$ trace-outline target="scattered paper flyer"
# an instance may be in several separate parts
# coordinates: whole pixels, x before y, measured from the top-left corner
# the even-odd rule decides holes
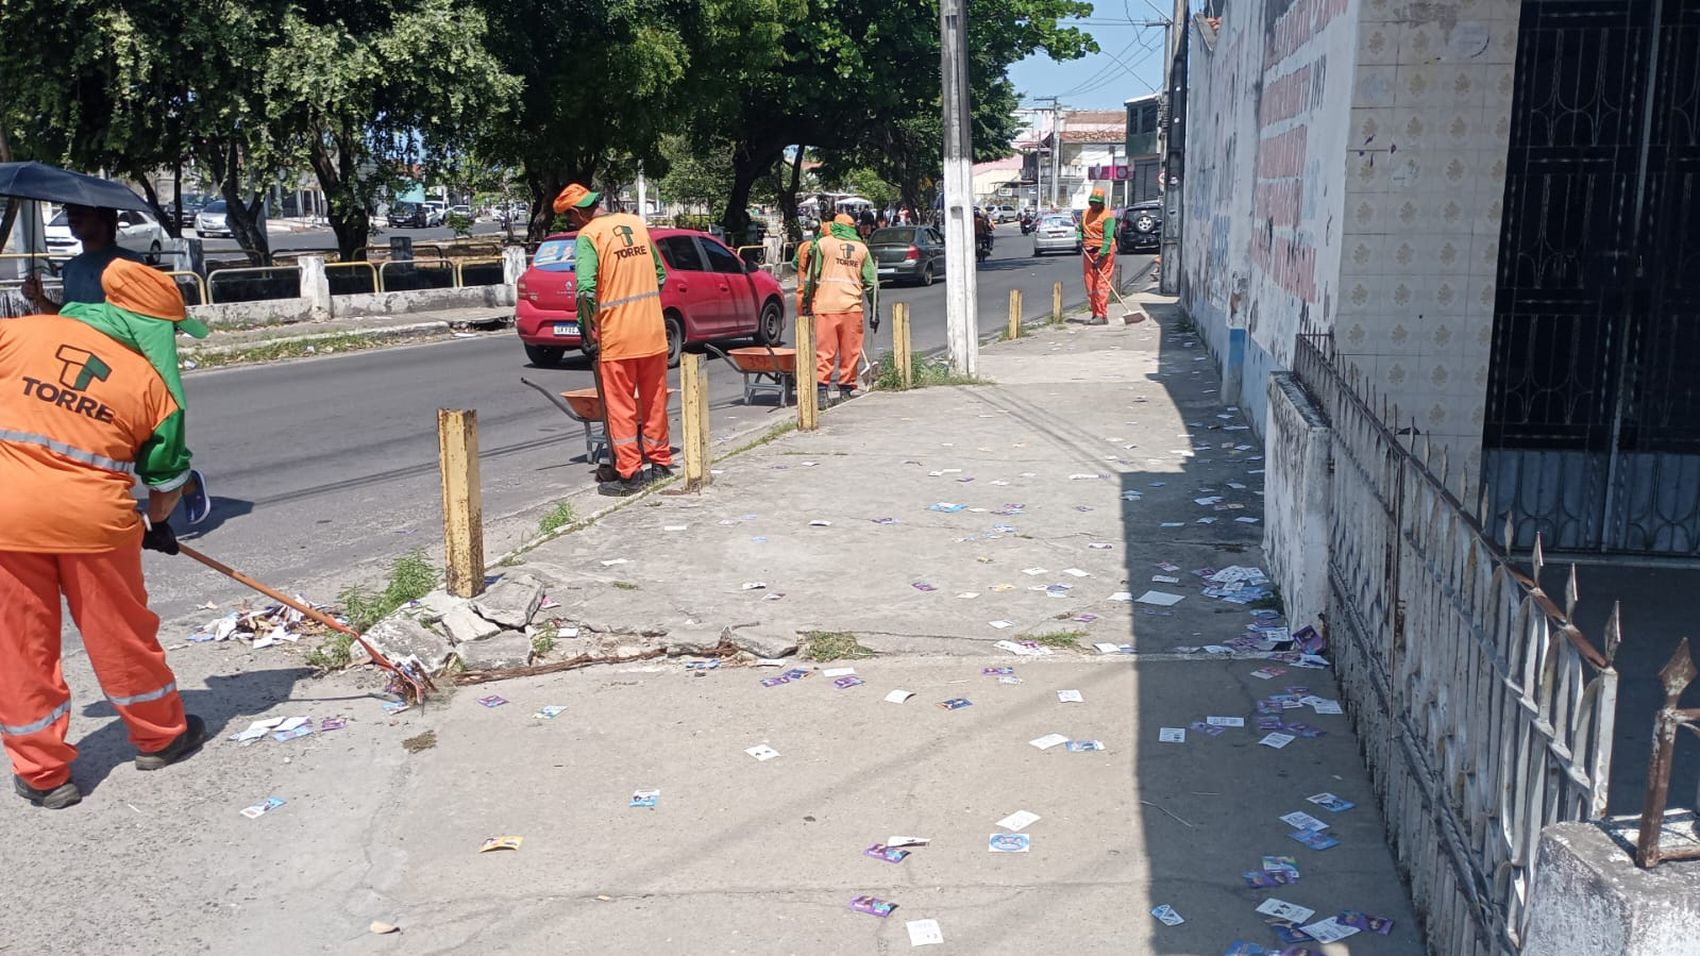
[[[892,863],[900,863],[909,855],[911,851],[890,847],[883,844],[876,843],[865,848],[864,855]]]
[[[1181,583],[1181,579],[1170,575],[1154,575],[1151,579],[1151,583],[1173,584],[1177,584]]]
[[[889,692],[884,698],[885,701],[891,703],[902,704],[915,695],[914,693],[903,689],[899,689]]]
[[[1315,910],[1275,898],[1271,896],[1256,907],[1256,912],[1269,916],[1290,920],[1301,923],[1315,915]]]
[[[998,827],[1013,832],[1018,832],[1042,818],[1038,815],[1024,810],[1020,810],[997,822]]]
[[[1024,568],[1022,573],[1027,574],[1031,576],[1035,576],[1046,573],[1047,569],[1039,567]]]
[[[905,835],[892,835],[885,841],[885,845],[892,848],[915,847],[924,847],[930,845],[930,838]]]
[[[1184,595],[1175,594],[1153,590],[1148,590],[1136,599],[1136,603],[1167,607],[1172,606],[1184,599]]]
[[[1171,905],[1165,904],[1157,907],[1151,911],[1153,916],[1166,925],[1173,926],[1182,924],[1186,921],[1177,913]]]
[[[746,748],[745,752],[759,761],[765,761],[780,756],[779,752],[766,745],[758,745],[747,749]]]
[[[1360,932],[1359,928],[1341,923],[1337,917],[1330,917],[1324,920],[1302,926],[1301,930],[1318,942],[1327,943],[1337,941],[1355,935]]]
[[[1097,752],[1105,750],[1104,744],[1097,740],[1069,740],[1064,748],[1069,752]]]
[[[895,903],[887,902],[871,896],[858,896],[851,899],[849,906],[851,910],[885,918],[897,907]]]
[[[826,520],[816,519],[809,522],[809,527],[830,527],[833,522]]]
[[[1022,656],[1049,656],[1053,654],[1052,650],[1035,642],[1017,642],[1006,640],[1000,640],[992,646]],[[1000,622],[991,622],[995,627]],[[1002,622],[1007,625],[1011,622]]]
[[[610,567],[622,565],[629,563],[628,559],[619,558],[600,561],[601,565],[605,567]]]
[[[767,585],[763,582],[746,582],[740,585],[740,590],[746,591],[767,589]]]
[[[1080,578],[1090,576],[1090,573],[1081,569],[1072,567],[1063,569],[1061,573]]]
[[[545,705],[533,714],[534,719],[552,720],[566,710],[565,706],[559,705]]]
[[[821,672],[824,677],[832,678],[856,674],[855,667],[826,668]]]
[[[1167,743],[1184,743],[1186,738],[1186,732],[1185,728],[1168,727],[1161,727],[1159,734],[1159,741]]]
[[[1283,748],[1298,738],[1293,735],[1277,732],[1271,732],[1259,741],[1260,744],[1275,749],[1279,749]]]
[[[988,848],[990,852],[1009,853],[1029,853],[1031,836],[1023,833],[998,833],[988,836]]]
[[[1336,813],[1344,812],[1355,807],[1355,803],[1343,799],[1329,792],[1323,792],[1306,798],[1308,802],[1316,804]]]
[[[1318,851],[1329,849],[1339,844],[1338,840],[1324,833],[1314,830],[1301,830],[1293,830],[1288,834],[1289,838]]]
[[[848,675],[834,679],[833,684],[836,688],[841,690],[863,685],[866,682],[858,676],[852,675]]]
[[[944,940],[941,928],[937,920],[933,919],[907,921],[906,926],[912,946],[942,944]]]
[[[1341,715],[1343,711],[1340,704],[1336,701],[1320,699],[1316,699],[1311,704],[1314,713],[1318,715]]]
[[[1014,626],[1013,622],[1006,620],[997,620],[995,621],[988,622],[990,626],[1001,630]]]
[[[250,819],[256,819],[263,815],[284,805],[286,801],[276,797],[269,797],[261,803],[244,808],[240,811],[241,815]]]
[[[655,808],[661,791],[658,789],[638,789],[633,792],[629,806],[635,808]]]
[[[682,532],[688,530],[688,525],[666,525],[662,530],[669,532]]]
[[[1072,702],[1083,702],[1083,696],[1080,690],[1074,689],[1069,689],[1065,690],[1057,690],[1057,695],[1058,701],[1063,703]]]
[[[1105,600],[1116,602],[1129,602],[1133,600],[1132,592],[1122,591],[1112,593]]]
[[[1328,829],[1330,825],[1323,821],[1302,811],[1294,811],[1278,818],[1295,829],[1318,831]]]
[[[1238,717],[1216,716],[1207,716],[1206,721],[1209,725],[1223,727],[1244,727],[1245,723],[1244,718]]]
[[[478,852],[483,853],[498,850],[519,850],[525,837],[517,835],[500,835],[486,839]]]
[[[1070,739],[1065,735],[1055,733],[1051,733],[1030,741],[1030,745],[1042,750],[1046,750],[1055,746],[1067,743]]]
[[[939,703],[938,706],[947,710],[955,710],[965,708],[971,706],[971,701],[963,698],[952,698]]]
[[[481,705],[487,708],[494,708],[502,706],[509,702],[505,699],[498,695],[488,695],[483,697],[477,698],[477,702]]]

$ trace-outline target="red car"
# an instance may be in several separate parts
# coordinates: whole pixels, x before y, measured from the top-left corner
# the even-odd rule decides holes
[[[705,233],[678,229],[652,229],[650,233],[667,267],[668,279],[660,294],[669,342],[669,365],[676,365],[684,344],[752,337],[758,344],[779,345],[785,328],[784,296],[777,280],[765,271],[748,266],[727,246]],[[517,286],[516,329],[531,363],[540,367],[558,366],[568,350],[583,347],[576,314],[576,280],[573,272],[576,234],[556,234],[543,240]]]

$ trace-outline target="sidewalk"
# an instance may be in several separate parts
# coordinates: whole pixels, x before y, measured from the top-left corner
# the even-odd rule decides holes
[[[1048,331],[982,352],[983,386],[872,394],[825,412],[820,432],[789,435],[720,463],[713,487],[700,496],[646,496],[493,572],[548,579],[554,616],[586,636],[563,639],[552,656],[657,643],[638,631],[714,640],[726,626],[782,641],[799,629],[851,633],[877,657],[801,668],[853,667],[865,684],[840,689],[823,673],[765,688],[777,670],[732,664],[697,672],[670,658],[462,688],[445,702],[386,718],[366,673],[309,682],[285,650],[202,643],[172,654],[191,706],[227,737],[258,716],[352,714],[348,727],[285,743],[216,741],[190,763],[157,775],[110,768],[127,753],[106,705],[77,711],[72,738],[95,731],[77,776],[91,791],[83,807],[55,815],[0,800],[6,858],[38,878],[0,918],[0,936],[24,952],[102,948],[223,952],[287,936],[293,949],[353,952],[884,953],[909,951],[906,921],[937,919],[947,953],[1223,953],[1235,939],[1280,949],[1256,907],[1270,896],[1317,911],[1309,923],[1351,908],[1395,920],[1390,936],[1366,933],[1318,952],[1415,955],[1424,952],[1346,717],[1300,714],[1327,735],[1259,747],[1255,703],[1292,685],[1337,700],[1331,671],[1292,668],[1268,681],[1252,675],[1269,662],[1178,651],[1243,635],[1249,609],[1204,596],[1192,569],[1259,564],[1260,513],[1260,452],[1215,401],[1216,381],[1195,338],[1143,326]],[[1301,810],[1326,820],[1340,845],[1321,852],[1292,841],[1280,816]],[[1266,855],[1294,857],[1302,879],[1274,889],[1250,889],[1241,877]],[[1037,814],[1026,853],[987,852],[1000,820],[1021,809]],[[1209,716],[1240,717],[1247,726],[1160,743],[1159,728],[1184,728]],[[931,838],[895,865],[861,852],[897,833]],[[848,910],[849,899],[866,893],[899,905],[888,920]],[[1049,733],[1104,743],[1103,753],[1029,746]],[[993,644],[1045,636],[1054,653],[1016,657]],[[1168,609],[1114,599],[1150,589],[1184,596]],[[92,890],[133,869],[149,877],[121,895]],[[236,812],[273,794],[289,802],[253,821]],[[1324,790],[1357,804],[1334,814],[1304,799]],[[499,833],[525,837],[519,851],[476,852]],[[85,702],[94,685],[80,659],[67,668]],[[660,788],[654,809],[627,807],[636,788]],[[401,925],[401,939],[367,933],[373,919]],[[1134,644],[1135,655],[1095,653],[1093,643]],[[989,666],[1012,666],[1019,685],[981,674]],[[1168,904],[1185,922],[1164,926],[1150,911]],[[765,743],[781,755],[761,762],[743,752]],[[102,920],[81,918],[90,897],[104,901]],[[545,704],[565,708],[553,721],[531,716]],[[898,687],[916,694],[902,704],[881,699]]]

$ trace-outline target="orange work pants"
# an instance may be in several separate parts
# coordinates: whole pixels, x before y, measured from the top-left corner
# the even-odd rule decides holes
[[[663,352],[652,356],[622,359],[603,359],[598,362],[608,429],[608,439],[614,454],[616,468],[622,478],[631,478],[642,468],[645,457],[651,464],[672,466],[672,458],[669,438],[667,354]]]
[[[858,388],[858,376],[864,336],[862,311],[858,309],[850,312],[816,314],[816,337],[817,381],[822,387],[831,384],[834,366],[839,365],[839,382],[842,387]]]
[[[1113,271],[1114,249],[1110,253],[1096,254],[1089,251],[1083,253],[1085,285],[1088,297],[1091,315],[1095,317],[1107,316],[1108,307]]]
[[[129,730],[131,742],[144,753],[162,750],[186,729],[184,709],[173,675],[157,638],[158,617],[149,610],[142,577],[139,542],[116,551],[80,554],[0,552],[0,735],[16,774],[32,787],[48,791],[68,781],[77,749],[66,742],[72,698],[62,675],[60,593],[64,595],[99,683]]]

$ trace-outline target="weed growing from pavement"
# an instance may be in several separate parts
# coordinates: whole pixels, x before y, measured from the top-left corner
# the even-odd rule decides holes
[[[359,585],[348,586],[337,597],[350,627],[363,633],[380,620],[409,602],[423,597],[437,586],[437,571],[427,560],[422,549],[416,549],[399,557],[391,564],[384,589],[378,592]],[[351,658],[350,649],[354,640],[348,634],[334,633],[306,656],[307,663],[322,670],[333,670],[348,666]]]
[[[863,659],[873,657],[874,652],[860,643],[855,635],[849,632],[831,631],[805,631],[801,657],[819,662]]]
[[[1081,630],[1063,630],[1030,636],[1028,639],[1050,648],[1077,647],[1080,640],[1088,636],[1088,632]]]
[[[920,388],[940,386],[991,384],[989,380],[978,376],[961,375],[950,368],[948,362],[920,355],[911,355],[912,388]],[[873,388],[884,391],[901,391],[905,389],[891,352],[882,353],[878,362],[879,372],[874,381]]]
[[[550,653],[556,645],[558,637],[558,630],[552,626],[547,626],[540,629],[531,637],[531,648],[534,656],[543,657]]]
[[[1183,311],[1178,316],[1174,324],[1174,331],[1185,334],[1192,334],[1197,332],[1197,326],[1190,317]]]
[[[570,502],[560,501],[540,519],[538,527],[540,535],[549,535],[561,528],[571,524],[576,520],[576,514]]]
[[[620,580],[612,582],[612,586],[617,589],[625,591],[635,591],[640,589],[640,585],[634,582]]]
[[[375,348],[385,344],[381,337],[348,333],[303,340],[271,342],[246,348],[194,353],[184,356],[185,360],[194,362],[196,368],[213,368],[231,365],[251,364],[317,355],[334,354]]]

